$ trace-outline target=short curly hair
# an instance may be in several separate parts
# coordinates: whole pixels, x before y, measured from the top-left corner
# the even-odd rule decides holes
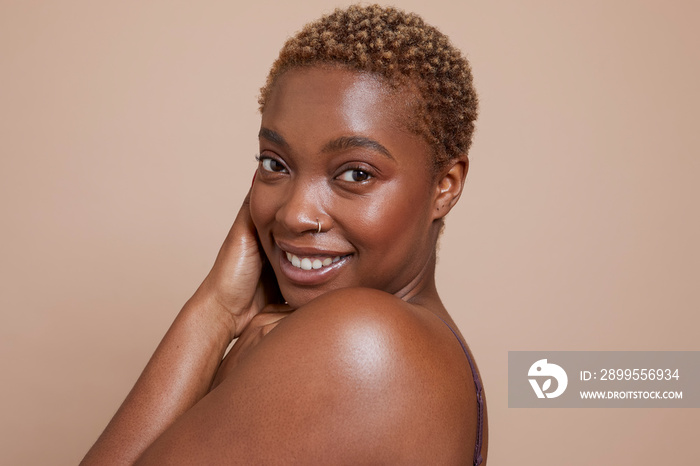
[[[389,7],[352,5],[345,9],[337,9],[332,13],[308,24],[284,44],[277,59],[273,64],[259,98],[261,112],[278,77],[291,68],[324,65],[342,66],[356,71],[372,73],[383,77],[395,89],[407,84],[418,91],[418,104],[415,110],[416,121],[411,124],[411,129],[426,138],[433,150],[435,168],[440,168],[456,157],[466,156],[470,147],[478,108],[478,100],[469,63],[459,50],[452,45],[447,37],[434,27],[427,24],[418,15]]]

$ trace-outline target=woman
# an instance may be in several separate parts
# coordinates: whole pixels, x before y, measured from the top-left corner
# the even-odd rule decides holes
[[[434,279],[437,241],[446,215],[460,197],[468,167],[468,155],[477,103],[468,63],[443,35],[414,15],[376,5],[339,10],[311,24],[285,44],[262,90],[259,164],[253,184],[209,275],[179,314],[122,406],[86,457],[83,464],[128,463],[148,464],[381,463],[479,464],[486,458],[486,415],[478,369],[438,295]],[[230,342],[237,338],[230,352],[223,357]]]

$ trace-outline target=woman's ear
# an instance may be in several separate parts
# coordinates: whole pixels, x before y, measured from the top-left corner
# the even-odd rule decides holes
[[[436,187],[433,214],[434,220],[443,218],[452,208],[456,204],[460,197],[463,189],[469,165],[468,158],[465,156],[460,158],[451,160],[447,166],[442,170]]]

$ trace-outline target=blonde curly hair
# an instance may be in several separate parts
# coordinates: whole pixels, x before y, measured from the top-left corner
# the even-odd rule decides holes
[[[308,24],[285,43],[271,69],[259,96],[260,112],[264,111],[266,101],[278,77],[291,68],[325,65],[340,66],[381,76],[394,88],[409,86],[417,91],[418,97],[411,129],[423,136],[433,149],[434,165],[438,169],[454,158],[467,155],[471,143],[478,107],[478,98],[474,88],[471,67],[461,52],[452,45],[447,37],[434,27],[427,24],[418,15],[389,7],[352,5],[345,9],[337,9],[332,13]]]

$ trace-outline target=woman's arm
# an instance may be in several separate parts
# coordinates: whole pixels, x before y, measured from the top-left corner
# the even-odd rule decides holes
[[[184,412],[192,406],[205,395],[228,343],[230,332],[226,316],[217,314],[217,308],[210,303],[198,302],[193,298],[184,307],[171,326],[133,388],[101,436],[85,457],[82,464],[132,464],[154,440]]]
[[[267,286],[260,280],[263,264],[246,199],[222,247],[212,270],[194,295],[181,310],[131,391],[105,430],[83,460],[82,464],[132,464],[153,441],[157,438],[182,414],[192,407],[208,392],[227,346],[269,301],[269,296],[279,292],[272,286]]]

